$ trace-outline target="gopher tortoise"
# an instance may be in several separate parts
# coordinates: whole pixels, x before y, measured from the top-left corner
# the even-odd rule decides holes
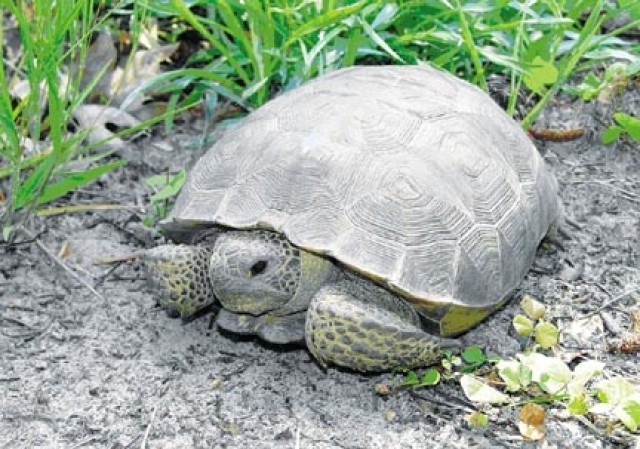
[[[539,243],[560,218],[556,181],[526,135],[485,93],[462,80],[428,66],[368,66],[337,70],[276,98],[246,117],[240,125],[228,131],[195,165],[164,227],[169,238],[180,244],[159,246],[146,252],[146,267],[160,304],[184,319],[218,300],[221,305],[217,326],[234,333],[257,336],[272,343],[304,342],[321,365],[334,364],[364,372],[422,366],[436,362],[441,348],[457,345],[451,337],[470,329],[506,302],[532,264]]]

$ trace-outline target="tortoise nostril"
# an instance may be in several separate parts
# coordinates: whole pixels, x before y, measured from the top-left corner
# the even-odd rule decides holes
[[[267,266],[267,261],[261,260],[252,265],[250,269],[250,273],[252,277],[260,274],[264,272]]]

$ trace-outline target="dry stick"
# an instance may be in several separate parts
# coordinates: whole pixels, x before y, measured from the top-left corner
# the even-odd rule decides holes
[[[615,303],[627,297],[636,292],[640,291],[640,288],[636,288],[625,292],[611,299],[597,309],[579,318],[580,319],[585,319],[595,315],[599,313],[605,309],[611,306]]]
[[[110,265],[120,263],[133,261],[140,258],[144,257],[144,252],[142,251],[119,257],[113,257],[99,258],[94,260],[94,264],[99,265]]]
[[[296,426],[295,441],[295,449],[300,449],[300,425],[298,422]]]
[[[146,429],[143,440],[141,444],[141,449],[146,449],[146,445],[150,432],[155,420],[157,409],[157,404],[153,409],[150,421]]]
[[[60,267],[65,271],[77,281],[87,288],[91,293],[101,300],[106,302],[106,298],[97,291],[96,291],[94,287],[85,280],[83,279],[74,271],[61,259],[45,246],[40,239],[34,237],[29,231],[22,227],[22,231],[29,236],[44,253],[50,258]]]

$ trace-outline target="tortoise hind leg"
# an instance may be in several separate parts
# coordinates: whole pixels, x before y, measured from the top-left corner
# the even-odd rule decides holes
[[[409,368],[430,365],[438,360],[441,348],[459,346],[458,341],[442,339],[427,333],[421,329],[420,320],[417,314],[407,303],[385,290],[358,279],[341,281],[335,285],[323,287],[314,297],[308,309],[305,330],[305,335],[307,346],[316,359],[324,366],[334,364],[364,372],[372,372],[389,370],[400,366]]]

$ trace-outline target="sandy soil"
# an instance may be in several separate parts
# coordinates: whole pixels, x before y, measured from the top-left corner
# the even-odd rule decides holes
[[[536,447],[519,437],[515,408],[494,409],[488,428],[476,431],[467,426],[463,416],[473,409],[455,382],[424,390],[400,392],[384,398],[373,393],[375,384],[394,382],[392,374],[366,376],[336,369],[322,370],[304,348],[271,348],[257,341],[221,334],[206,316],[187,324],[168,318],[147,290],[139,263],[122,264],[114,268],[93,263],[100,257],[126,255],[157,244],[162,238],[140,224],[140,213],[133,210],[95,212],[34,219],[29,225],[41,243],[55,255],[66,241],[70,249],[64,265],[98,292],[98,296],[60,267],[37,244],[20,235],[24,243],[0,247],[0,448],[312,448]],[[474,342],[506,357],[520,350],[523,342],[514,337],[509,325],[522,295],[531,294],[547,304],[552,321],[562,329],[562,353],[568,358],[594,358],[607,362],[607,373],[639,379],[638,356],[608,353],[608,343],[628,330],[633,299],[626,297],[585,321],[579,319],[621,293],[638,287],[640,278],[640,149],[630,144],[605,147],[586,137],[569,143],[546,143],[540,147],[559,179],[566,213],[579,227],[569,226],[574,238],[565,242],[565,251],[541,247],[535,267],[508,306],[462,338],[467,343]],[[131,161],[127,168],[74,195],[73,202],[111,202],[139,205],[146,192],[140,179],[164,169],[189,165],[200,153],[183,147],[196,141],[197,131],[187,128],[172,137],[155,136],[127,153]],[[538,447],[626,447],[633,443],[620,431],[605,437],[554,407],[549,410],[546,439]],[[541,120],[556,126],[579,120],[591,128],[595,122],[590,108],[556,102]],[[640,114],[640,95],[629,91],[619,107]]]

